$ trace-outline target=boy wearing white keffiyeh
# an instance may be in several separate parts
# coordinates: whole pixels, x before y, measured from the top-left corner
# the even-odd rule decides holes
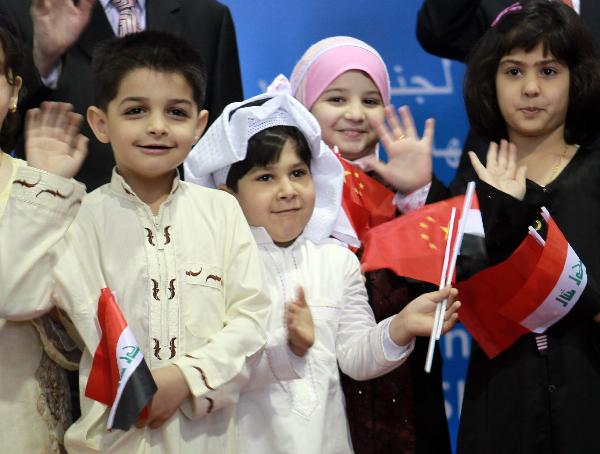
[[[423,295],[412,302],[400,313],[376,324],[367,297],[357,257],[339,242],[349,243],[355,235],[341,208],[343,169],[334,154],[321,142],[319,124],[300,103],[286,93],[268,93],[227,107],[192,151],[185,162],[186,176],[193,181],[227,190],[237,198],[251,227],[259,249],[272,303],[272,314],[268,326],[268,340],[264,355],[253,366],[253,383],[259,383],[269,376],[272,384],[260,387],[250,385],[247,391],[241,395],[237,413],[241,453],[322,453],[353,452],[348,432],[338,368],[356,379],[368,379],[382,375],[402,364],[412,350],[414,336],[429,334],[436,302],[448,296],[454,299],[457,291],[448,289]],[[298,357],[290,324],[285,322],[286,304],[294,300],[300,287],[300,299],[311,309],[316,341],[301,361]],[[444,329],[449,330],[456,320],[455,312],[459,305],[456,301],[447,315]]]

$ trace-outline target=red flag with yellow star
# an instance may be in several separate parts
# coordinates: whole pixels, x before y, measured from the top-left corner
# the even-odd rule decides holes
[[[427,205],[422,208],[403,215],[370,230],[363,239],[364,252],[361,258],[363,272],[381,269],[390,269],[398,275],[439,285],[441,276],[452,208],[457,208],[456,224],[453,232],[457,231],[458,220],[461,216],[460,212],[465,199],[462,195],[433,204]],[[473,206],[470,211],[477,211],[472,209],[478,204],[475,197]],[[469,216],[469,222],[478,216]]]
[[[385,186],[369,176],[363,171],[337,155],[344,169],[344,181],[342,205],[358,237],[361,241],[367,232],[373,227],[393,219],[396,215],[396,208],[393,202],[394,193]]]

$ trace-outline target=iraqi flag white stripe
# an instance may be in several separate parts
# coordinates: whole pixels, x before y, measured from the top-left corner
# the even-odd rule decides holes
[[[465,225],[465,235],[469,235],[468,234],[480,237],[485,237],[484,229],[482,220],[481,211],[477,208],[470,208],[467,213],[467,217]]]
[[[128,325],[120,335],[115,353],[120,373],[120,378],[116,396],[110,411],[107,423],[107,428],[112,428],[116,410],[117,410],[123,391],[128,380],[143,360],[143,355],[131,330]]]
[[[577,302],[582,294],[587,284],[587,277],[586,268],[569,244],[568,246],[567,257],[561,274],[553,289],[540,306],[520,323],[524,327],[535,333],[542,333],[551,326],[568,314]]]

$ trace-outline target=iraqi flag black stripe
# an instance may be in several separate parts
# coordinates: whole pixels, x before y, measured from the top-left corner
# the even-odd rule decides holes
[[[116,407],[114,414],[114,418],[112,422],[112,428],[127,430],[136,422],[141,412],[150,401],[157,389],[149,368],[143,360],[135,369],[126,382],[119,400],[112,406]]]

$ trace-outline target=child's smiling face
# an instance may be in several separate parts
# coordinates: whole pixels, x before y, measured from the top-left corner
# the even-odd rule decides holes
[[[379,91],[371,78],[361,71],[351,70],[340,75],[323,91],[310,110],[321,126],[323,141],[331,147],[337,146],[343,157],[349,160],[354,160],[368,155],[374,151],[378,138],[368,119],[370,118],[379,122],[383,122],[384,116],[384,104]]]
[[[200,111],[194,100],[192,88],[183,75],[176,73],[168,73],[146,68],[139,68],[130,72],[123,77],[116,95],[109,103],[105,112],[97,107],[89,108],[95,112],[87,117],[99,141],[112,144],[119,173],[127,180],[131,179],[149,182],[154,179],[169,175],[181,164],[205,128],[208,115],[207,110]]]
[[[289,138],[285,143],[277,162],[263,167],[254,167],[238,181],[238,190],[234,194],[240,204],[248,223],[252,226],[260,226],[265,228],[276,245],[284,247],[289,246],[303,231],[313,213],[315,201],[315,191],[309,167],[298,155],[295,143]]]

